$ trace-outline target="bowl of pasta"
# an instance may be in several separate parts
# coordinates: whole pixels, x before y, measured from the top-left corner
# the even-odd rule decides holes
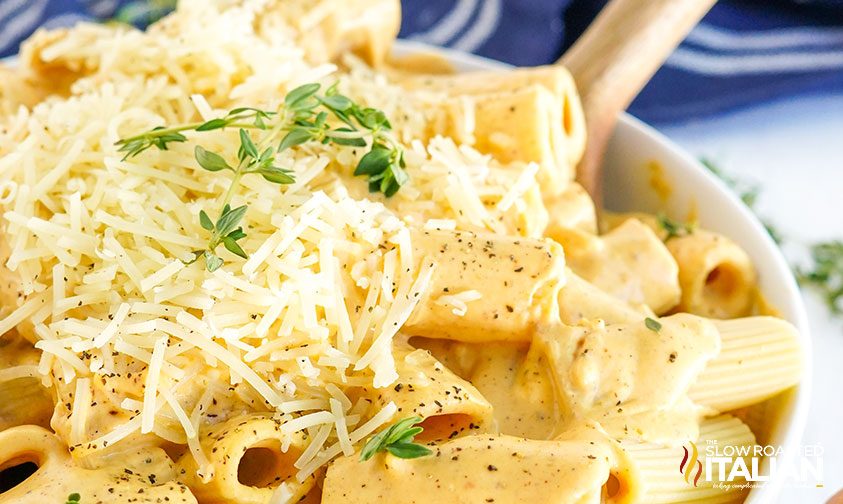
[[[0,70],[0,503],[165,502],[255,504],[298,502],[773,502],[781,478],[753,485],[754,476],[774,470],[771,458],[752,454],[767,445],[795,449],[807,415],[809,341],[804,311],[789,268],[755,217],[698,163],[648,127],[627,116],[621,119],[606,155],[605,208],[599,211],[574,178],[585,140],[582,109],[570,74],[560,66],[514,69],[480,58],[394,40],[399,20],[397,1],[365,0],[352,11],[343,0],[318,2],[183,2],[176,11],[144,32],[118,25],[79,24],[73,28],[39,32],[26,42],[16,62]],[[716,468],[706,460],[711,446],[736,455]]]

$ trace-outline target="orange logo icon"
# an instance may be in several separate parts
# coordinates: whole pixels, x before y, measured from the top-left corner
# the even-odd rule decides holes
[[[690,451],[685,447],[683,445],[684,454],[683,458],[679,466],[680,472],[683,475],[686,482],[692,484],[696,487],[702,474],[702,465],[698,458],[699,454],[697,447],[694,442],[689,442],[692,448]],[[692,477],[694,473],[696,469],[696,475]]]

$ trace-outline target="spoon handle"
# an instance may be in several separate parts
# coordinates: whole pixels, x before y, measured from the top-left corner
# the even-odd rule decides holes
[[[611,0],[586,31],[558,62],[572,72],[582,98],[587,124],[588,139],[585,154],[578,168],[578,180],[598,202],[601,198],[601,166],[604,150],[614,128],[619,114],[626,108],[672,52],[717,0]]]

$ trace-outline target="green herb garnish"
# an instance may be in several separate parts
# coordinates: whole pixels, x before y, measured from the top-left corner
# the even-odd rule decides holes
[[[645,324],[647,328],[654,332],[659,333],[662,327],[662,324],[656,320],[649,317],[645,318]]]
[[[843,315],[843,241],[832,241],[830,242],[815,244],[810,248],[814,267],[809,271],[798,270],[797,276],[801,284],[811,286],[816,289],[822,294],[829,309],[834,315]]]
[[[751,184],[733,177],[726,173],[712,161],[703,157],[700,161],[707,169],[723,181],[729,187],[738,194],[740,198],[748,207],[753,208],[760,193],[760,186],[756,184]]]
[[[68,495],[67,499],[66,504],[79,504],[80,502],[81,497],[79,493],[72,493]]]
[[[397,457],[405,459],[412,459],[428,455],[433,452],[425,446],[413,442],[414,437],[423,431],[422,427],[416,425],[423,420],[417,416],[403,419],[369,439],[362,450],[360,456],[360,461],[367,461],[379,452],[386,451]]]
[[[353,175],[367,177],[370,192],[382,192],[387,198],[393,195],[410,179],[405,170],[403,149],[391,135],[391,125],[382,111],[359,105],[338,92],[336,84],[327,89],[324,95],[319,95],[320,84],[312,83],[300,86],[287,93],[280,111],[269,111],[248,107],[234,108],[224,116],[206,121],[166,127],[158,127],[144,133],[119,140],[116,144],[126,159],[137,156],[150,148],[167,150],[171,144],[188,142],[185,131],[204,132],[228,128],[239,128],[240,142],[236,163],[229,163],[224,153],[215,153],[197,145],[193,152],[199,167],[211,172],[232,171],[231,182],[222,202],[222,208],[214,222],[204,210],[199,213],[200,225],[211,234],[206,249],[193,251],[195,257],[191,263],[203,256],[208,271],[214,271],[223,265],[223,259],[216,255],[215,249],[221,244],[232,253],[244,258],[249,256],[237,242],[247,235],[239,225],[248,209],[246,205],[232,209],[230,205],[235,190],[244,174],[258,174],[271,183],[290,184],[295,181],[292,171],[275,165],[275,154],[308,142],[370,148],[358,163]],[[250,132],[255,130],[261,135],[256,141]]]
[[[660,226],[667,234],[664,241],[670,240],[672,238],[686,236],[692,234],[696,228],[696,223],[685,223],[673,220],[662,213],[657,215],[657,219]]]
[[[133,1],[126,4],[116,11],[113,16],[113,20],[129,24],[146,26],[162,18],[176,8],[177,0],[147,0],[145,1]]]

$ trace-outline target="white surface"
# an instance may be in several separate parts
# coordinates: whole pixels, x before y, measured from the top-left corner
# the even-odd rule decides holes
[[[842,96],[813,97],[779,102],[711,120],[659,129],[693,154],[713,159],[726,173],[761,184],[762,192],[757,205],[758,213],[773,222],[785,237],[784,252],[791,262],[804,264],[807,259],[807,245],[820,240],[843,239],[843,102]],[[821,299],[810,292],[804,292],[813,341],[813,387],[809,417],[802,443],[823,445],[825,486],[821,488],[784,488],[778,502],[822,502],[843,487],[843,436],[840,432],[843,416],[843,321],[831,318]]]

